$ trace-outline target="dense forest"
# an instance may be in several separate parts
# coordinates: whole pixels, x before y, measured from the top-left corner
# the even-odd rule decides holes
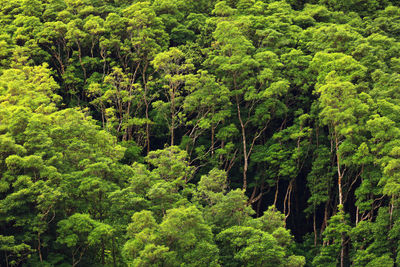
[[[400,2],[396,0],[225,0],[0,0],[0,266],[290,266],[400,266]]]

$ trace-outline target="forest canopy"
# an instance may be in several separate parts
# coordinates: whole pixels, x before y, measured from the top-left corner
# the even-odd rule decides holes
[[[400,19],[400,2],[385,0],[289,0],[283,1],[261,0],[0,0],[0,266],[274,266],[290,267],[313,266],[400,266]]]

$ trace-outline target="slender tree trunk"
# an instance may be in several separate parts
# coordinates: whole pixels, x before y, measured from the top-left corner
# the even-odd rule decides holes
[[[313,223],[314,239],[314,245],[316,248],[317,244],[317,235],[316,220],[316,210],[314,209],[313,219]]]
[[[337,168],[338,178],[338,182],[339,200],[339,205],[343,205],[343,199],[342,184],[343,172],[341,169],[340,160],[340,156],[338,147],[339,145],[339,141],[335,130],[335,144]]]
[[[219,159],[221,163],[221,167],[224,163],[224,161],[223,156],[224,155],[220,154]],[[225,145],[225,142],[223,141],[221,141],[221,149],[224,149]],[[224,169],[226,169],[225,167]]]
[[[253,203],[253,198],[254,200],[257,190],[257,186],[254,186],[252,193],[249,199],[248,203]]]
[[[75,267],[77,263],[75,261],[75,255],[73,252],[72,257],[72,267]]]
[[[148,91],[148,87],[146,79],[146,73],[148,66],[148,61],[146,61],[145,65],[142,72],[142,78],[144,89],[143,99],[145,104],[145,108],[146,124],[146,140],[147,154],[149,153],[150,149],[150,134],[149,115],[149,101],[147,97]]]
[[[94,58],[94,53],[93,52],[95,44],[95,43],[92,39],[91,49],[90,50],[91,54],[91,58]]]
[[[171,146],[174,146],[174,116],[172,116],[171,121],[171,128],[170,126],[171,137],[170,142]]]
[[[41,263],[43,262],[41,250],[41,242],[40,235],[39,231],[37,235],[38,241],[38,250],[39,258]]]
[[[146,106],[145,110],[146,122],[146,140],[147,154],[149,154],[150,148],[150,136],[149,117],[149,113],[148,111],[149,107],[147,101],[145,101]]]
[[[170,142],[172,147],[174,144],[174,137],[175,119],[175,92],[173,88],[173,91],[171,93],[171,106],[170,110],[171,114],[171,126],[170,128],[171,140]]]
[[[237,94],[236,96],[236,102],[238,117],[241,127],[242,138],[243,152],[244,163],[243,170],[243,185],[242,189],[246,191],[247,187],[247,177],[248,161],[247,146],[246,142],[246,138],[245,127],[243,121],[241,117],[240,105],[239,104],[239,98]]]
[[[213,157],[214,153],[214,145],[215,129],[213,123],[211,126],[211,154]]]
[[[341,235],[341,250],[340,259],[341,257],[340,267],[344,267],[344,261],[345,247],[344,240],[345,242],[344,238],[345,239],[343,232]]]
[[[324,214],[324,218],[322,224],[321,223],[320,235],[322,235],[323,231],[324,231],[326,226],[327,226],[328,217],[329,213],[329,200],[328,200],[325,205]]]
[[[259,188],[259,192],[257,196],[256,195],[257,190],[257,186],[254,187],[252,194],[249,199],[248,202],[248,204],[252,204],[256,202],[260,199],[261,199],[262,196],[264,191],[264,183],[262,183]]]
[[[247,187],[247,176],[248,162],[248,158],[246,140],[245,126],[242,119],[241,114],[239,99],[239,97],[237,93],[235,96],[237,111],[238,118],[240,123],[242,136],[243,152],[244,161],[243,172],[243,185],[242,189],[246,191]],[[237,90],[236,76],[235,74],[233,78],[234,86],[235,90]]]
[[[105,108],[102,108],[101,112],[102,120],[102,124],[104,130],[105,128],[105,110],[104,112]]]
[[[65,67],[62,61],[62,57],[58,54],[55,52],[53,52],[53,55],[56,59],[60,66],[60,68],[59,68],[61,76],[63,76],[65,73]]]
[[[84,66],[82,59],[82,53],[80,44],[77,40],[76,42],[78,49],[78,54],[79,60],[84,76],[84,83],[86,83],[87,77],[86,68]]]
[[[338,181],[339,201],[340,209],[343,209],[343,199],[342,184],[343,172],[341,169],[340,160],[340,156],[338,146],[339,146],[339,142],[337,134],[335,129],[335,145],[337,164]],[[344,243],[345,239],[343,232],[341,235],[341,243],[340,262],[340,267],[344,267],[344,263],[345,245]]]
[[[293,186],[294,179],[292,179],[289,184],[285,195],[284,204],[284,210],[285,220],[289,217],[291,209],[291,194]],[[286,212],[287,210],[287,214]]]
[[[276,188],[275,192],[274,201],[273,205],[276,207],[277,200],[279,188],[279,180],[280,180],[278,177],[276,184]]]
[[[389,228],[392,229],[393,215],[394,206],[393,201],[394,203],[393,198],[394,197],[392,197],[389,210],[389,216],[390,214],[389,221]]]
[[[102,46],[100,50],[100,55],[102,58],[104,63],[103,64],[103,71],[102,78],[104,78],[106,71],[106,58],[105,53],[104,55],[105,50]]]
[[[356,227],[358,225],[359,221],[359,208],[357,205],[356,212]]]

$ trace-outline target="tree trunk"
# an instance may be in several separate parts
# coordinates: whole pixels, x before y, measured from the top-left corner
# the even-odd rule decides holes
[[[329,214],[328,207],[329,209],[329,203],[330,201],[328,200],[325,205],[324,214],[324,218],[322,224],[321,223],[320,235],[322,235],[322,234],[325,229],[326,228]]]
[[[340,156],[338,148],[339,144],[339,142],[336,131],[335,129],[335,145],[337,164],[338,181],[339,201],[339,209],[343,209],[343,197],[342,186],[342,182],[344,171],[341,170],[340,161]],[[345,238],[343,232],[341,235],[341,243],[340,262],[340,267],[344,267],[344,254],[345,246],[344,241]]]
[[[276,207],[277,200],[279,188],[279,179],[278,177],[276,184],[276,189],[274,199],[274,203],[272,204]]]
[[[170,144],[172,146],[174,146],[174,116],[172,116],[170,131],[171,135]]]
[[[314,245],[316,248],[317,244],[317,235],[316,220],[316,212],[314,208],[313,220],[313,224],[314,238]]]
[[[149,119],[148,104],[146,100],[145,102],[146,106],[145,110],[146,122],[146,140],[147,154],[149,154],[150,148],[150,135],[149,130],[150,132],[149,125]]]
[[[291,194],[293,186],[294,179],[292,179],[289,184],[285,195],[284,202],[284,210],[285,220],[289,217],[291,210]]]
[[[357,205],[356,212],[356,223],[355,221],[356,225],[357,226],[359,222],[359,208]]]
[[[40,235],[39,231],[37,235],[38,241],[38,250],[39,258],[41,263],[43,262],[41,250],[41,244]]]
[[[237,94],[236,96],[236,102],[238,118],[241,126],[242,139],[243,151],[244,164],[243,169],[243,185],[242,189],[246,191],[247,187],[247,179],[248,161],[247,146],[246,142],[246,138],[245,127],[243,121],[241,117],[240,105],[239,104],[239,98]]]
[[[214,152],[214,144],[215,132],[215,128],[213,124],[211,126],[211,154],[213,158]]]
[[[344,171],[341,170],[340,159],[339,148],[338,150],[339,144],[339,142],[336,131],[335,129],[335,145],[337,168],[338,178],[338,182],[339,200],[339,205],[343,205],[343,199],[342,184],[342,180],[344,172]]]
[[[86,84],[87,76],[86,68],[84,66],[82,59],[82,53],[80,44],[77,40],[76,42],[78,49],[78,56],[81,67],[83,72],[84,78],[84,84]]]
[[[340,263],[340,267],[344,267],[344,256],[345,250],[344,252],[345,246],[344,242],[345,240],[343,232],[341,235],[341,252],[340,256],[341,260]]]
[[[146,73],[148,66],[148,61],[146,61],[142,74],[142,78],[144,89],[143,99],[145,104],[145,108],[146,124],[146,142],[147,154],[149,153],[150,149],[150,136],[149,113],[149,102],[147,98],[148,91],[148,87],[146,79]]]
[[[175,119],[175,99],[174,88],[173,91],[171,93],[171,106],[170,110],[171,114],[171,124],[170,129],[171,139],[170,143],[172,147],[174,144],[174,137]]]

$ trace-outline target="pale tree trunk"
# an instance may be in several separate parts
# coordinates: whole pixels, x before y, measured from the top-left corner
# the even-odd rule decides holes
[[[344,169],[343,171],[341,170],[340,159],[339,146],[339,142],[337,134],[335,128],[335,145],[337,164],[338,182],[339,200],[339,204],[341,209],[344,209],[343,204],[342,180],[344,175]],[[340,267],[344,267],[344,263],[345,245],[345,237],[343,233],[341,235],[341,243],[340,262]]]
[[[341,253],[340,255],[341,259],[340,266],[343,267],[344,267],[344,245],[345,247],[344,240],[344,235],[342,232],[341,239]]]
[[[278,177],[276,184],[276,188],[275,192],[274,201],[273,205],[276,207],[277,200],[279,189],[279,180],[280,180]]]
[[[237,94],[236,96],[236,102],[238,117],[240,123],[241,129],[242,138],[243,152],[244,163],[243,170],[243,185],[242,189],[246,191],[247,187],[247,179],[248,159],[248,155],[247,150],[246,137],[245,128],[241,115],[240,107],[239,102],[239,98]]]
[[[214,152],[214,144],[215,128],[213,123],[211,126],[211,154],[213,158]]]
[[[294,179],[292,179],[289,183],[285,196],[284,201],[284,210],[285,220],[289,217],[291,210],[291,195],[293,187]]]
[[[246,127],[249,122],[250,122],[249,117],[244,123],[241,112],[239,95],[237,94],[236,93],[235,97],[237,112],[237,114],[241,129],[242,140],[243,154],[244,165],[243,166],[243,186],[242,188],[245,192],[247,189],[247,175],[249,159],[255,144],[256,140],[264,133],[267,128],[269,121],[266,124],[263,128],[256,132],[250,144],[249,149],[247,148],[246,133]],[[234,89],[237,90],[238,88],[236,80],[236,76],[234,73],[233,77]],[[250,115],[249,113],[248,116]]]
[[[338,149],[339,142],[338,138],[335,132],[335,144],[336,154],[337,164],[338,182],[339,200],[339,205],[343,205],[343,199],[342,184],[342,180],[344,172],[344,171],[341,170],[340,161],[340,155]]]

